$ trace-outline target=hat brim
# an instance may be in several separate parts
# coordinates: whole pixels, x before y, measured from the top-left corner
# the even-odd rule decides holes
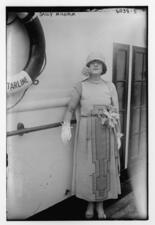
[[[98,61],[102,63],[102,74],[101,75],[106,73],[107,69],[107,67],[104,61],[103,61],[99,59],[94,59],[90,61],[86,64],[86,65],[88,68],[93,61]]]

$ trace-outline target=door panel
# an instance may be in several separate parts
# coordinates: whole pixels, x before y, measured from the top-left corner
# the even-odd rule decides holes
[[[141,105],[141,98],[142,86],[141,82],[135,81],[135,83],[133,85],[133,91],[131,100],[133,101],[131,101],[132,107],[136,107]]]
[[[147,127],[146,124],[146,119],[147,119],[146,115],[147,117],[146,110],[145,108],[142,108],[141,113],[141,125],[140,130],[141,132],[145,132]]]
[[[140,109],[138,108],[136,108],[132,110],[131,125],[132,123],[131,129],[130,127],[132,135],[139,133],[140,121]]]
[[[121,111],[124,107],[124,103],[126,98],[125,93],[126,93],[125,86],[123,82],[118,82],[117,85],[117,90],[119,98],[119,106]]]
[[[130,144],[130,158],[134,159],[133,160],[137,158],[138,157],[139,149],[139,134],[135,133],[137,134],[132,135],[131,139],[132,137],[132,142]]]
[[[147,125],[146,127],[147,119],[147,113],[146,115],[147,109],[147,101],[146,97],[147,93],[147,88],[146,57],[146,50],[145,48],[137,47],[133,47],[133,57],[132,55],[133,61],[132,79],[131,96],[131,100],[130,122],[130,127],[129,148],[129,164],[132,165],[139,159],[144,157],[144,154],[146,154],[146,145]]]
[[[135,72],[136,76],[134,77],[135,81],[141,80],[140,81],[142,80],[142,76],[143,62],[143,53],[142,55],[140,51],[140,54],[138,51],[134,56],[135,60],[134,74]]]
[[[113,55],[113,82],[115,83],[118,94],[119,104],[120,113],[121,131],[124,135],[122,139],[122,145],[120,151],[121,165],[121,169],[124,169],[125,163],[125,152],[126,124],[127,104],[128,83],[128,79],[129,63],[129,45],[114,43],[113,50],[114,50]]]
[[[116,58],[116,69],[117,79],[120,80],[124,80],[125,71],[126,67],[126,60],[127,58],[126,49],[124,49],[120,48],[116,54],[117,55]]]
[[[143,157],[143,153],[146,154],[147,136],[147,70],[146,72],[147,64],[146,49],[139,47],[133,47],[132,62],[131,86],[130,119],[129,140],[128,153],[129,151],[128,158],[128,164],[132,165],[132,162],[136,161],[138,158]],[[122,169],[124,169],[125,152],[126,132],[127,98],[128,88],[129,54],[129,47],[130,46],[116,43],[114,44],[113,65],[113,81],[115,84],[117,89],[119,101],[120,113],[121,128],[124,135],[122,139],[122,146],[120,152]]]

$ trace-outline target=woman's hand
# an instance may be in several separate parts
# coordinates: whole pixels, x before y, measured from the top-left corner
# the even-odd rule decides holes
[[[122,148],[121,147],[121,141],[119,137],[117,137],[117,141],[118,149]]]
[[[122,148],[121,147],[121,137],[124,135],[122,133],[118,133],[117,136],[117,141],[118,149]]]
[[[63,142],[64,143],[68,143],[66,142],[70,141],[72,135],[71,134],[71,129],[70,122],[63,122],[61,132],[61,138]]]

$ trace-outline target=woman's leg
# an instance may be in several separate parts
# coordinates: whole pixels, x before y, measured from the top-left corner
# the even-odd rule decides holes
[[[97,202],[96,204],[96,208],[99,220],[100,219],[106,219],[106,217],[103,207],[103,202]]]
[[[91,219],[94,215],[94,202],[88,202],[87,210],[86,211],[85,215],[87,219]]]

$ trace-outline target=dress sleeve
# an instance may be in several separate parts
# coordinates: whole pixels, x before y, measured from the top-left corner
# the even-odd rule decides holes
[[[80,101],[82,90],[82,83],[80,82],[78,82],[74,87],[72,90],[71,95],[70,102],[69,100],[68,107],[69,111],[74,111],[78,105]]]

